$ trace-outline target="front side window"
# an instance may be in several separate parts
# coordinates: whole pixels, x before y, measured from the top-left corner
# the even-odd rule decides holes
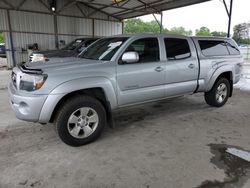
[[[125,52],[131,52],[133,51],[138,53],[139,55],[139,63],[149,62],[153,62],[158,61],[160,60],[159,53],[159,48],[158,39],[156,38],[142,38],[144,39],[139,39],[135,41],[127,47],[127,48]]]
[[[114,37],[112,38],[107,38],[101,39],[93,44],[94,45],[89,46],[86,50],[81,53],[79,57],[87,59],[100,60],[106,61],[110,61],[114,55],[122,45],[127,39],[127,37]]]
[[[224,41],[218,40],[199,40],[199,44],[202,52],[205,56],[218,56],[229,55],[228,48],[227,50],[227,45]]]
[[[170,60],[177,60],[187,58],[191,56],[191,53],[189,45],[187,40],[186,39],[170,38],[165,38],[164,41],[167,55],[167,59]]]

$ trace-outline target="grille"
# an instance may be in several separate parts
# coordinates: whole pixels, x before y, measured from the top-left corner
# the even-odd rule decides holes
[[[16,73],[12,72],[11,77],[12,82],[15,88],[17,87],[16,78],[16,76],[17,78]]]

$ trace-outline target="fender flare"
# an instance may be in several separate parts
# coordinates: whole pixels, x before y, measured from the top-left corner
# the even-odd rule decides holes
[[[106,99],[109,104],[111,109],[113,109],[117,107],[117,101],[115,88],[110,80],[104,77],[91,77],[86,78],[81,78],[68,81],[61,84],[56,87],[48,96],[44,104],[43,105],[40,115],[39,120],[40,123],[47,123],[49,122],[52,115],[56,106],[61,99],[68,94],[77,91],[86,89],[99,88],[103,89]]]
[[[215,70],[207,84],[206,89],[205,87],[205,92],[210,91],[218,78],[219,78],[220,75],[226,72],[230,72],[230,78],[234,83],[234,74],[235,76],[234,67],[233,69],[232,65],[225,65],[221,66]]]

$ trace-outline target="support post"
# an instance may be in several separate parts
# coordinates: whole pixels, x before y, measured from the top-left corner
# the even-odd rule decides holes
[[[160,13],[161,18],[160,23],[160,33],[162,33],[163,27],[163,12]]]
[[[94,39],[95,35],[95,19],[92,19],[92,36]]]
[[[228,17],[228,28],[227,35],[228,39],[230,36],[231,22],[232,14],[233,0],[230,0],[229,11],[227,6],[225,0],[223,0],[223,3],[225,7]]]
[[[7,11],[7,16],[9,28],[9,33],[10,43],[10,47],[11,55],[13,63],[13,64],[9,66],[14,67],[16,66],[15,54],[13,40],[12,30],[10,16],[9,10],[5,10]]]
[[[122,34],[124,34],[124,20],[122,20]]]
[[[230,0],[230,4],[229,17],[228,24],[227,35],[228,39],[230,36],[231,22],[232,15],[233,5],[233,0]]]
[[[158,24],[160,28],[160,33],[162,33],[163,27],[163,23],[162,25],[163,19],[163,13],[161,12],[159,13],[161,17],[160,19],[160,23],[159,21],[156,17],[155,14],[152,14],[154,18]]]
[[[59,49],[58,36],[58,31],[57,16],[55,12],[53,16],[54,18],[54,29],[55,41],[55,45],[56,49]]]

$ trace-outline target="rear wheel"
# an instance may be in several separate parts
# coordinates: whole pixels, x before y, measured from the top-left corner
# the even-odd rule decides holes
[[[214,85],[212,89],[209,91],[205,93],[205,99],[206,103],[212,106],[219,107],[223,106],[227,101],[230,93],[230,84],[228,79],[224,78],[220,78]]]
[[[104,127],[106,123],[106,114],[105,110],[103,106],[97,99],[87,96],[77,96],[70,99],[64,104],[62,108],[59,112],[55,122],[55,126],[57,130],[59,136],[63,142],[69,145],[74,146],[79,146],[87,144],[97,139],[101,134]]]

